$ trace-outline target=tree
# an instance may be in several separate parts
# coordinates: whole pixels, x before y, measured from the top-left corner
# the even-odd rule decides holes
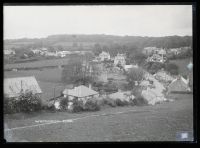
[[[179,70],[178,66],[177,65],[173,63],[170,63],[165,65],[165,70],[169,72],[169,73],[173,75],[177,75]]]
[[[102,51],[102,48],[100,44],[96,43],[95,45],[94,43],[94,53],[97,57]]]
[[[135,85],[136,80],[138,82],[140,82],[143,78],[145,73],[143,69],[141,68],[133,68],[126,74],[127,76],[127,80],[129,84],[129,85],[132,89]]]
[[[64,68],[62,72],[62,77],[61,79],[63,82],[72,83],[76,85],[80,85],[81,84],[85,85],[86,84],[93,83],[95,81],[98,74],[98,70],[96,66],[95,68],[95,65],[93,65],[87,62],[81,62],[81,59],[77,59],[76,61],[72,61],[67,65]]]

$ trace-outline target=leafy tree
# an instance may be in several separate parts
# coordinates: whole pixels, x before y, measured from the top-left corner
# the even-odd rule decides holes
[[[173,75],[177,75],[179,70],[178,66],[176,64],[170,63],[165,65],[165,70],[169,72],[169,73]]]
[[[133,68],[125,75],[127,76],[127,80],[129,84],[129,85],[132,89],[135,85],[135,81],[140,82],[144,77],[145,72],[144,71],[142,68]]]
[[[142,67],[144,67],[144,69],[145,69],[152,74],[154,74],[161,69],[165,67],[166,66],[162,63],[156,62],[145,62]]]
[[[99,73],[98,68],[93,65],[86,62],[84,65],[81,61],[82,60],[79,60],[72,62],[65,66],[62,72],[62,81],[69,83],[72,83],[77,85],[81,84],[85,84],[92,83],[94,82],[96,78]]]

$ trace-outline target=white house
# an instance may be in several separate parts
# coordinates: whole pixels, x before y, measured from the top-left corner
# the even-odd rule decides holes
[[[110,54],[106,52],[103,51],[103,52],[99,54],[100,60],[103,61],[107,59],[108,60],[110,60]]]
[[[166,58],[158,54],[153,54],[152,56],[147,58],[146,61],[149,62],[157,62],[164,63],[166,60]]]
[[[150,55],[157,52],[158,50],[159,52],[159,48],[155,47],[145,47],[142,52],[143,54]]]
[[[10,49],[6,49],[5,51],[4,49],[4,54],[7,55],[14,55],[15,53],[15,51]]]
[[[174,54],[177,55],[181,53],[181,48],[172,48],[168,50],[170,51],[169,52]]]
[[[163,49],[158,50],[158,54],[162,56],[165,56],[166,54],[166,50],[162,48]]]
[[[72,89],[66,89],[63,91],[64,97],[68,97],[69,100],[72,100],[76,98],[79,100],[85,100],[90,99],[94,97],[98,97],[99,95],[99,93],[95,91],[90,88],[87,87],[83,85],[81,85]]]
[[[126,57],[125,54],[119,54],[118,52],[117,56],[115,56],[114,60],[114,64],[115,66],[119,64],[120,64],[124,67],[126,64],[126,59],[125,61]]]

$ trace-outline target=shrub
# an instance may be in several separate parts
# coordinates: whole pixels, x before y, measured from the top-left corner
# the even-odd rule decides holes
[[[177,75],[178,74],[178,70],[179,70],[177,65],[172,63],[168,64],[165,65],[165,70],[169,72],[169,73],[173,75]]]
[[[100,109],[100,105],[97,104],[99,103],[95,100],[88,100],[85,104],[85,110],[88,111],[99,111]]]
[[[72,112],[79,112],[84,111],[82,102],[77,100],[73,100],[73,108]]]
[[[137,106],[143,106],[148,104],[148,102],[149,101],[145,100],[141,95],[132,100],[133,104]]]
[[[17,105],[17,100],[15,99],[4,98],[4,113],[6,114],[10,114],[20,112],[19,107]]]
[[[103,100],[103,104],[106,105],[108,105],[112,107],[116,107],[117,106],[115,101],[112,99],[108,98],[104,98]]]
[[[32,92],[26,92],[28,93],[23,93],[19,96],[19,100],[17,104],[19,107],[21,112],[29,112],[41,110],[42,106],[41,100],[39,96],[35,94],[32,94]]]
[[[125,101],[126,100],[123,101],[119,99],[116,99],[115,101],[117,106],[125,106],[129,105],[129,102]]]
[[[39,96],[35,94],[32,94],[32,92],[26,92],[28,93],[23,93],[17,98],[11,98],[13,99],[5,98],[4,101],[4,112],[7,113],[12,113],[23,112],[27,112],[25,113],[30,112],[37,111],[42,109],[42,105],[41,100]]]
[[[69,103],[68,98],[62,98],[60,102],[61,110],[66,110],[68,105],[68,101]]]

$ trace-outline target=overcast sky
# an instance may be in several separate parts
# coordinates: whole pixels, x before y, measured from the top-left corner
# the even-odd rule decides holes
[[[12,38],[10,39],[27,37],[28,38],[36,38],[47,37],[48,35],[59,34],[100,34],[119,35],[142,36],[163,36],[178,35],[183,36],[188,35],[192,35],[192,5],[133,5],[123,5],[121,6],[4,6],[4,39]]]

